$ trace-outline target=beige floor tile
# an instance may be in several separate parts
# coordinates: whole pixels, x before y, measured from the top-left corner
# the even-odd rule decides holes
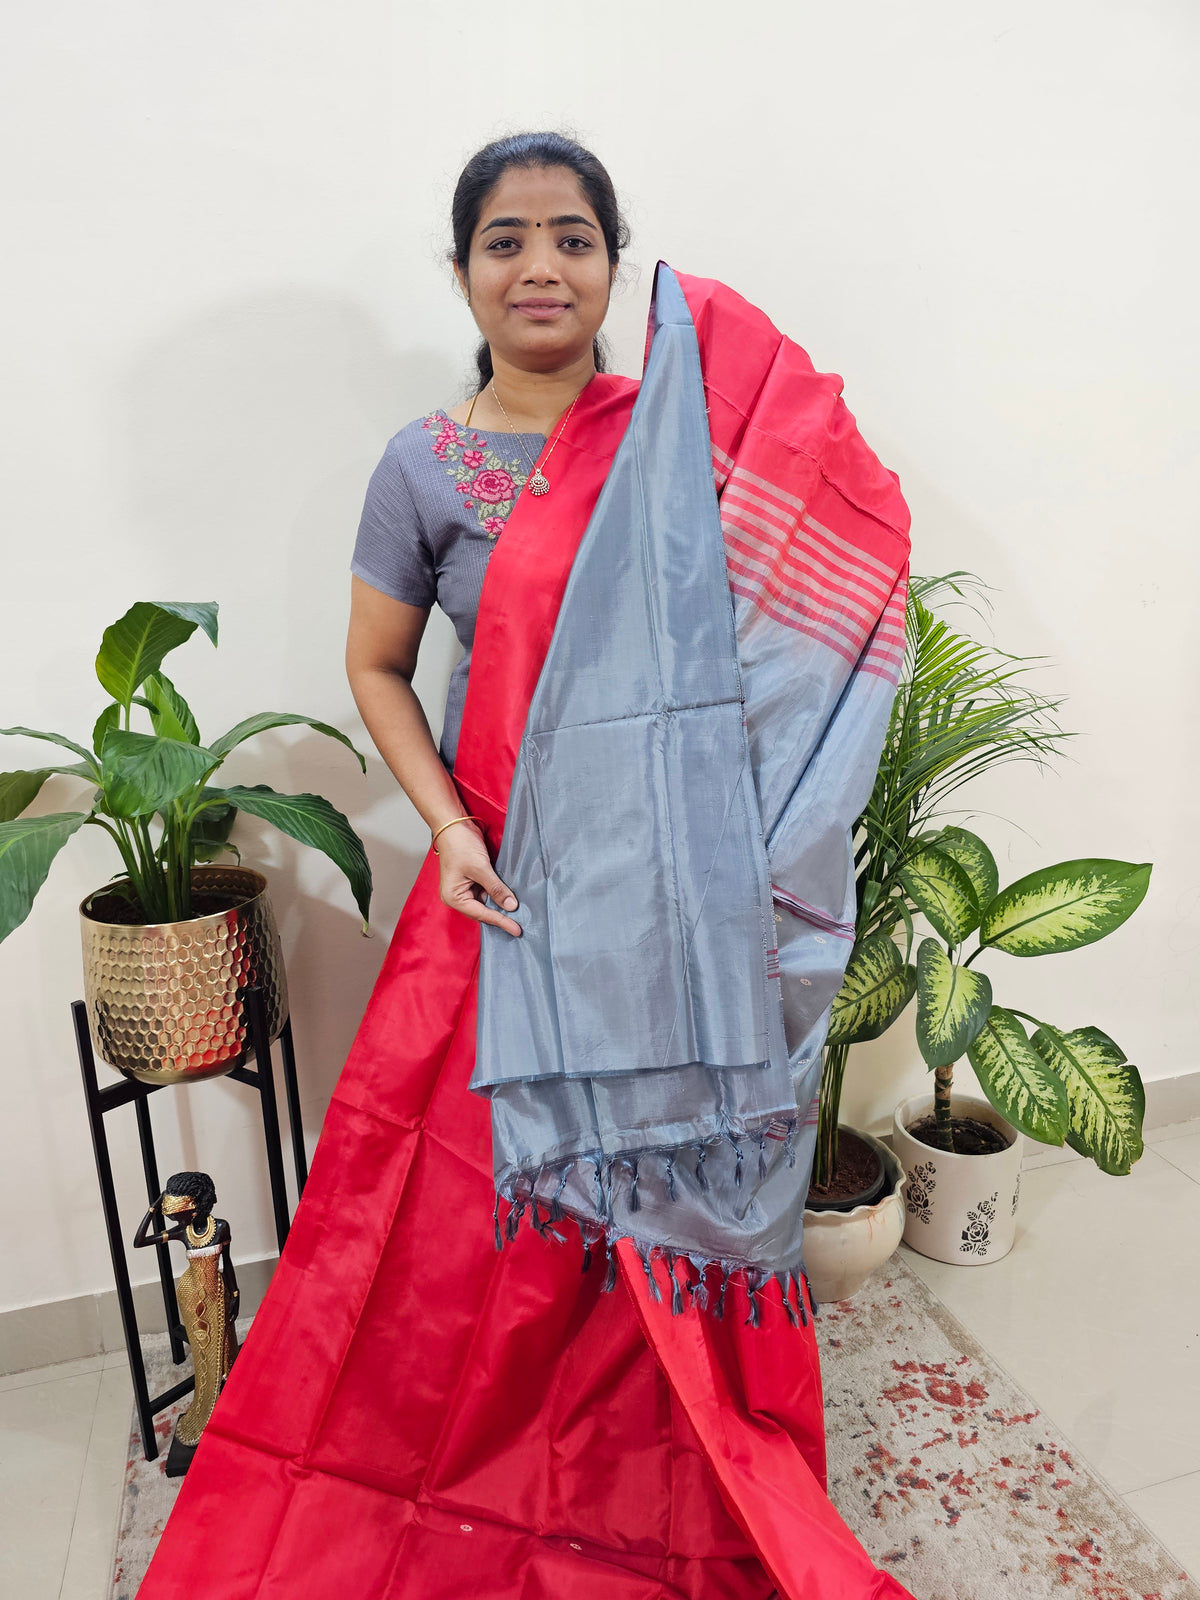
[[[106,1361],[102,1353],[92,1356],[12,1373],[0,1375],[0,1393],[60,1379],[99,1371]]]
[[[1193,1473],[1128,1494],[1124,1497],[1129,1505],[1176,1557],[1193,1578],[1200,1578],[1200,1473]]]
[[[8,1390],[0,1395],[0,1593],[24,1600],[57,1600],[65,1567],[101,1380],[100,1370]]]
[[[1060,1147],[1044,1145],[1026,1138],[1021,1164],[1022,1172],[1067,1162],[1079,1162],[1082,1158],[1072,1149],[1066,1145]]]
[[[1146,1144],[1155,1145],[1187,1135],[1200,1133],[1200,1118],[1184,1122],[1165,1125],[1145,1132],[1144,1138]]]
[[[1131,1492],[1200,1469],[1200,1186],[1156,1152],[1149,1149],[1127,1178],[1108,1177],[1088,1162],[1060,1164],[1024,1172],[1015,1249],[999,1262],[967,1267],[935,1263],[905,1248],[906,1261],[1119,1492]]]
[[[1200,1131],[1187,1135],[1154,1144],[1154,1149],[1157,1154],[1198,1183],[1200,1183]]]
[[[115,1367],[102,1370],[99,1393],[84,1467],[59,1600],[107,1600],[111,1590],[113,1553],[126,1465],[133,1392],[127,1372]]]

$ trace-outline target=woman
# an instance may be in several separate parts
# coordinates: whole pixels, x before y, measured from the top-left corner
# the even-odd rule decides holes
[[[596,341],[625,235],[605,169],[570,140],[537,133],[494,142],[468,162],[454,197],[455,273],[485,341],[474,400],[401,429],[372,479],[357,547],[347,671],[370,734],[430,828],[432,841],[327,1115],[311,1178],[275,1278],[200,1448],[141,1595],[428,1597],[897,1597],[906,1591],[872,1566],[826,1498],[820,1375],[800,1248],[823,1020],[845,964],[854,882],[847,832],[870,784],[894,682],[907,555],[907,516],[896,482],[863,445],[830,377],[724,286],[658,269],[643,385],[604,372]],[[420,636],[435,596],[469,651],[452,680],[439,753],[411,686]]]

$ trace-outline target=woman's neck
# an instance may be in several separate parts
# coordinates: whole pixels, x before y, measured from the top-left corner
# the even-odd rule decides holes
[[[547,435],[596,372],[590,349],[584,356],[562,368],[549,372],[529,371],[512,365],[499,357],[494,357],[494,392],[491,384],[485,386],[478,398],[472,416],[472,425],[484,429],[513,430]]]

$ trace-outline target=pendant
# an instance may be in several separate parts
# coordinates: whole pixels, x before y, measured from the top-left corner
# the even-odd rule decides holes
[[[538,468],[529,479],[526,486],[531,494],[538,497],[545,495],[550,489],[550,483]]]

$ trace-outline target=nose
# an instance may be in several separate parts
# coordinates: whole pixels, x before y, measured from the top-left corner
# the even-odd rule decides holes
[[[558,282],[559,278],[552,259],[544,257],[541,249],[535,249],[531,254],[526,270],[523,276],[523,281],[541,285]]]

